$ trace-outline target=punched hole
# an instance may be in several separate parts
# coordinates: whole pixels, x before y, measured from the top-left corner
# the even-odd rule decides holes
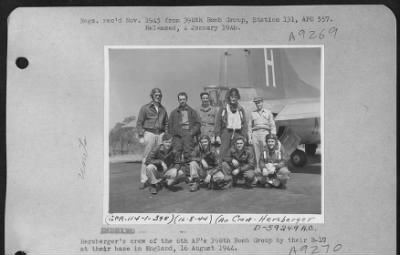
[[[29,64],[29,62],[27,58],[23,57],[18,57],[16,60],[16,66],[21,69],[25,69]],[[19,253],[18,255],[20,255]]]

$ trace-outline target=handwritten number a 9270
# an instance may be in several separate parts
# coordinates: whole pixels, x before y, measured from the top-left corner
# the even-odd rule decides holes
[[[302,246],[297,250],[295,246],[292,246],[290,250],[288,255],[292,255],[309,254],[329,254],[330,250],[330,246],[329,244],[326,244],[322,245],[320,247],[315,245],[313,246],[304,245]],[[340,244],[336,244],[332,249],[333,253],[335,253],[339,251],[343,248],[343,245],[339,243]],[[326,248],[326,250],[324,249],[322,248]],[[309,253],[306,252],[309,251]]]

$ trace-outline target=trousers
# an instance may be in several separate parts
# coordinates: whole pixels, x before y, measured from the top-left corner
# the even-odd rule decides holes
[[[162,134],[155,134],[151,132],[145,131],[144,134],[144,147],[145,145],[143,156],[141,169],[140,176],[140,182],[142,183],[146,183],[148,179],[147,175],[146,174],[146,167],[145,163],[146,159],[152,150],[158,146],[161,142]]]
[[[278,169],[275,175],[272,176],[274,177],[270,177],[262,175],[261,172],[257,172],[256,177],[259,183],[262,184],[266,184],[268,179],[273,180],[273,186],[278,186],[281,184],[286,185],[286,184],[290,177],[289,177],[291,172],[289,170],[287,167],[283,167],[279,169]]]
[[[227,162],[223,162],[222,164],[222,168],[225,173],[229,173],[231,175],[234,182],[238,179],[243,178],[247,183],[251,183],[254,181],[255,177],[255,171],[252,169],[247,170],[239,173],[240,174],[234,175],[232,173],[233,169],[234,170]]]
[[[237,138],[235,137],[242,135],[240,131],[231,131],[225,128],[222,132],[221,135],[221,145],[219,149],[219,153],[221,158],[224,158],[228,152],[231,146],[232,146],[232,142]]]
[[[182,130],[181,134],[179,135],[175,135],[173,136],[172,145],[174,149],[180,152],[182,152],[186,160],[190,158],[190,154],[193,150],[194,146],[193,138],[188,130]]]
[[[146,168],[146,173],[148,178],[148,182],[151,184],[155,184],[159,183],[162,179],[166,179],[168,185],[171,185],[177,179],[181,178],[185,176],[185,173],[181,170],[175,169],[177,168],[172,168],[164,172],[162,171],[158,171],[156,166],[152,164],[149,164]]]
[[[254,150],[256,161],[256,170],[258,170],[260,169],[259,164],[260,156],[263,150],[266,145],[265,138],[269,133],[269,131],[264,129],[260,129],[252,132],[252,143]]]

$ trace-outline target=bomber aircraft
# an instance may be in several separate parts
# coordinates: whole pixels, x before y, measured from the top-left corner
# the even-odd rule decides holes
[[[245,108],[248,113],[256,109],[252,99],[257,96],[263,97],[265,101],[264,106],[270,109],[274,115],[277,126],[277,134],[286,151],[287,155],[295,166],[303,167],[307,162],[307,155],[314,155],[318,147],[321,143],[321,83],[316,86],[311,86],[304,81],[299,73],[303,75],[312,75],[319,78],[318,82],[321,82],[322,71],[321,68],[321,58],[322,48],[300,49],[301,50],[310,51],[309,58],[303,59],[301,65],[305,65],[302,70],[296,70],[289,59],[288,55],[296,53],[299,49],[283,48],[258,48],[254,49],[243,49],[244,55],[245,54],[248,68],[247,72],[249,83],[244,86],[235,83],[232,87],[232,82],[228,82],[229,77],[229,58],[232,54],[226,49],[222,55],[220,84],[216,85],[211,85],[204,87],[205,91],[209,92],[212,105],[220,106],[224,104],[226,100],[226,94],[231,87],[238,88],[241,96],[240,103]],[[313,70],[307,69],[308,62],[312,62]]]

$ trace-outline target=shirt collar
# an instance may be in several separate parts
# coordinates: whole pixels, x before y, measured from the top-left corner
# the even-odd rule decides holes
[[[211,110],[211,106],[205,107],[201,106],[200,109],[200,111],[207,112]]]

